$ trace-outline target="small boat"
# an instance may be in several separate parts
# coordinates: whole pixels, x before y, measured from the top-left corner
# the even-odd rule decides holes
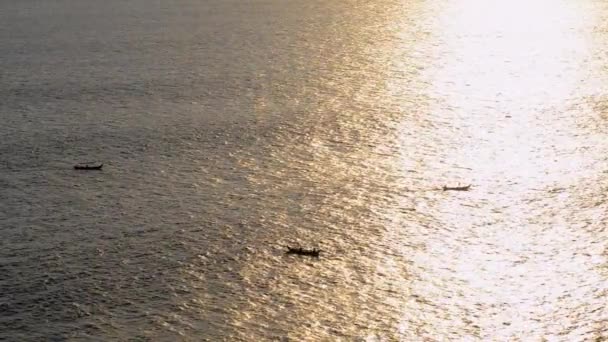
[[[101,170],[103,166],[103,164],[98,164],[94,165],[90,164],[86,163],[88,164],[78,164],[74,166],[74,169],[77,170]]]
[[[308,256],[318,258],[320,254],[321,250],[316,248],[310,249],[305,249],[300,247],[296,248],[291,247],[287,246],[287,250],[285,254],[293,254],[297,255]]]
[[[452,187],[443,185],[443,191],[466,191],[470,190],[471,184],[464,186],[456,186]]]

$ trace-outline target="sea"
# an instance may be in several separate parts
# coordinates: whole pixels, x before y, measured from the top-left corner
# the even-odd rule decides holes
[[[608,2],[595,0],[63,0],[0,0],[0,341],[608,341]],[[319,257],[286,254],[288,247],[321,250]],[[103,163],[103,170],[73,170],[77,163]]]

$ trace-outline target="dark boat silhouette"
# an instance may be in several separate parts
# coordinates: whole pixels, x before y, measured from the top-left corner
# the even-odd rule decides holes
[[[308,256],[318,258],[320,254],[321,250],[316,248],[310,249],[305,249],[300,247],[296,248],[287,246],[287,250],[285,254],[293,254],[297,255]]]
[[[74,169],[77,170],[101,170],[103,166],[103,164],[96,164],[94,165],[86,163],[87,164],[78,164],[74,166]]]
[[[470,183],[469,185],[463,186],[454,186],[452,187],[443,185],[443,191],[467,191],[470,189],[471,185]]]

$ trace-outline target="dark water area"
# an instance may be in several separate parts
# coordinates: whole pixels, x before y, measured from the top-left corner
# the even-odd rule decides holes
[[[593,0],[439,1],[193,1],[0,1],[0,341],[72,340],[197,341],[448,341],[608,341],[608,185],[606,4]],[[285,254],[286,245],[322,249],[320,259]],[[91,161],[105,163],[102,171],[76,171],[73,164]],[[469,185],[469,191],[442,191],[443,186]]]

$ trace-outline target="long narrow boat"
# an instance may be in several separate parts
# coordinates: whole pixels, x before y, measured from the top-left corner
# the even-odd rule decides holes
[[[300,247],[296,248],[291,247],[287,246],[287,249],[286,254],[292,254],[305,256],[309,256],[317,258],[319,257],[321,250],[316,248],[310,249],[305,249]]]
[[[101,170],[103,166],[103,164],[92,165],[90,164],[78,164],[74,166],[75,171],[76,170]]]
[[[464,186],[443,186],[443,191],[466,191],[470,190],[471,184]]]

